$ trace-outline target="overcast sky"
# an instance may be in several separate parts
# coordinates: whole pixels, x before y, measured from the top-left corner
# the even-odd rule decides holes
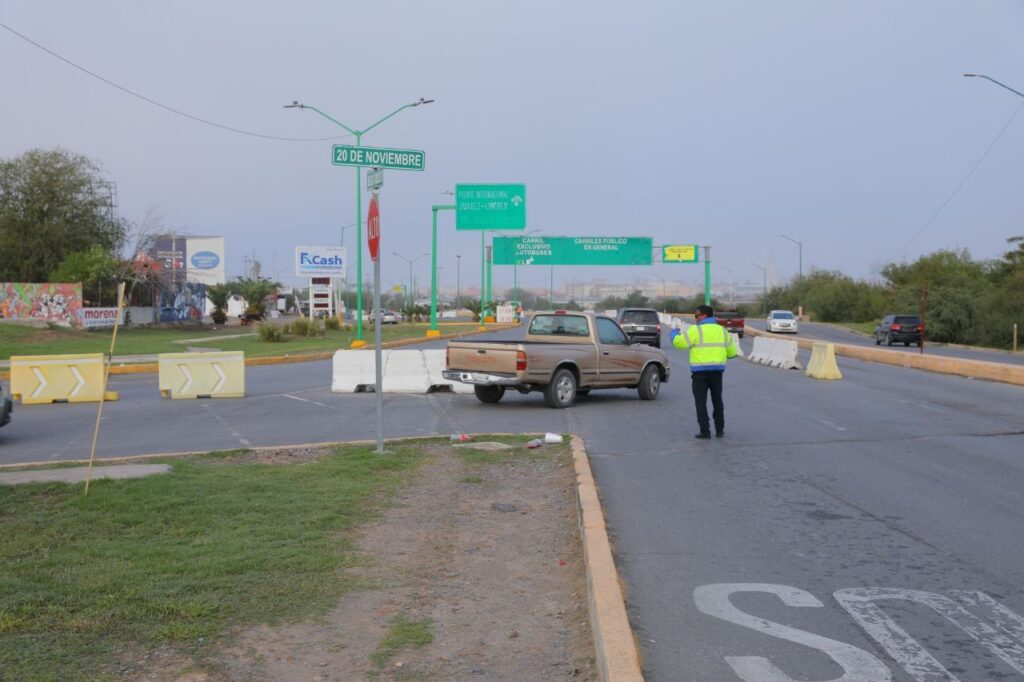
[[[1024,112],[1010,123],[1024,99],[964,72],[984,73],[1024,92],[1024,1],[967,2],[956,0],[567,2],[465,0],[342,2],[198,2],[0,0],[0,22],[111,81],[175,109],[234,128],[280,137],[347,139],[341,129],[312,112],[282,108],[294,99],[317,107],[357,129],[422,96],[437,102],[402,112],[363,137],[363,145],[425,150],[425,172],[386,172],[381,206],[385,284],[407,281],[408,265],[390,252],[413,257],[430,250],[430,205],[448,202],[455,183],[525,182],[529,227],[540,235],[651,236],[655,243],[710,243],[715,280],[761,282],[755,263],[774,266],[783,281],[797,273],[797,247],[779,234],[804,242],[804,265],[872,278],[883,264],[946,248],[969,247],[974,257],[997,258],[1007,249],[1006,238],[1024,233]],[[121,214],[137,222],[152,205],[164,213],[169,230],[226,236],[228,275],[241,274],[244,256],[254,253],[269,276],[292,284],[294,244],[337,244],[341,226],[354,222],[354,170],[330,165],[331,141],[299,142],[267,140],[214,128],[156,107],[100,82],[0,28],[0,157],[11,158],[33,148],[65,147],[98,161],[117,185]],[[480,234],[455,231],[453,213],[441,214],[439,262],[443,285],[455,286],[456,254],[461,254],[463,288],[477,285],[480,274]],[[698,265],[659,265],[635,268],[555,268],[556,287],[570,278],[702,280]],[[519,268],[526,285],[547,284],[548,268]],[[497,291],[511,285],[509,268],[494,268]],[[429,277],[429,258],[416,262],[418,280]],[[1009,121],[1009,125],[979,166],[970,172]],[[354,228],[344,238],[352,256]]]

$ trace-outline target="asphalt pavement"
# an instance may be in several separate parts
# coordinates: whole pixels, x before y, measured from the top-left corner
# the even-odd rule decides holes
[[[668,348],[674,373],[655,402],[640,401],[632,390],[596,391],[567,410],[549,410],[539,394],[510,394],[498,405],[482,405],[471,394],[385,395],[385,437],[453,433],[572,431],[583,435],[600,489],[648,680],[993,680],[1024,679],[1024,504],[1024,415],[1024,388],[839,358],[842,381],[816,381],[799,372],[731,361],[725,377],[726,439],[695,442],[696,427],[685,354]],[[114,378],[122,399],[105,407],[100,456],[374,438],[373,394],[340,395],[329,392],[330,362],[248,368],[246,399],[175,401],[159,397],[155,374]],[[12,424],[0,430],[0,463],[87,457],[96,404],[17,406]]]

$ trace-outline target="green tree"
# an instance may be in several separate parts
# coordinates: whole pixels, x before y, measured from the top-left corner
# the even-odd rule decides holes
[[[124,221],[114,215],[112,184],[102,178],[99,166],[87,158],[64,149],[47,150],[33,149],[14,159],[0,161],[0,281],[45,281],[71,253],[86,252],[95,247],[116,255],[123,244],[127,230]]]
[[[101,246],[94,246],[87,250],[68,254],[48,276],[46,281],[55,282],[82,282],[84,299],[98,306],[117,306],[117,285],[122,267],[122,262]]]

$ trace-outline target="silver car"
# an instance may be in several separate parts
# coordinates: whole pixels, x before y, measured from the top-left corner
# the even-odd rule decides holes
[[[766,320],[766,327],[768,332],[783,332],[796,334],[798,331],[798,320],[792,311],[785,310],[771,310]]]

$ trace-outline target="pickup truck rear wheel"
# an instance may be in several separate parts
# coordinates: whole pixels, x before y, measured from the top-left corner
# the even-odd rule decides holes
[[[575,376],[572,371],[566,368],[561,368],[555,372],[550,383],[545,387],[544,392],[546,402],[549,407],[559,409],[568,407],[572,405],[576,397],[577,387]]]
[[[654,365],[650,365],[643,370],[638,387],[638,391],[640,399],[645,400],[652,400],[656,399],[660,388],[660,372],[658,367]]]
[[[481,402],[490,404],[497,403],[501,400],[505,392],[505,388],[501,386],[489,385],[474,385],[474,391],[475,395]]]

